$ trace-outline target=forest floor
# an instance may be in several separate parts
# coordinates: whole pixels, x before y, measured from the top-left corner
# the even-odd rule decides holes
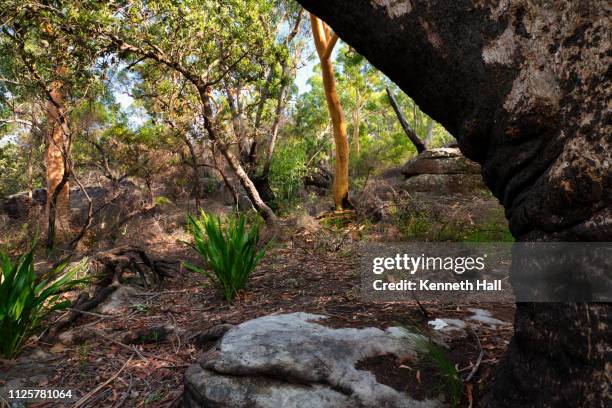
[[[44,388],[71,389],[85,407],[171,407],[180,405],[184,372],[189,365],[195,362],[201,351],[194,341],[199,333],[220,324],[238,324],[249,319],[269,314],[303,311],[331,316],[326,324],[341,327],[385,327],[399,325],[414,328],[424,333],[431,333],[432,329],[427,322],[439,317],[464,319],[471,314],[468,306],[424,304],[420,307],[410,302],[367,303],[360,300],[360,280],[355,253],[355,242],[345,238],[360,227],[348,225],[341,229],[327,228],[318,231],[312,228],[313,218],[309,223],[284,222],[274,243],[250,280],[248,287],[233,303],[227,303],[206,278],[183,269],[161,283],[160,287],[131,293],[125,304],[121,304],[111,313],[94,312],[83,314],[70,329],[69,341],[46,344],[39,341],[28,344],[21,357],[12,361],[0,360],[0,385],[23,385],[24,378],[33,386]],[[464,393],[466,404],[478,394],[479,384],[499,362],[512,334],[513,305],[479,305],[507,324],[493,328],[483,324],[470,336],[449,341],[448,356],[464,378],[473,371],[481,352],[477,369]],[[378,361],[363,361],[360,368],[372,371],[379,381],[396,388],[412,384],[407,391],[414,397],[429,396],[439,388],[434,374],[424,368],[383,358]],[[165,240],[147,248],[155,255],[168,260],[197,262],[196,253],[176,240]],[[29,405],[33,407],[62,406],[55,403],[42,402]],[[171,327],[168,331],[147,339],[148,333],[157,333],[160,327]]]
[[[375,190],[360,203],[367,206],[369,201],[378,216],[340,217],[326,213],[327,197],[304,192],[301,209],[281,219],[278,229],[261,231],[264,242],[275,236],[263,259],[250,278],[247,288],[231,303],[227,302],[207,278],[180,267],[157,286],[146,288],[138,284],[138,277],[129,271],[123,278],[123,285],[95,310],[84,312],[52,342],[32,338],[16,360],[0,360],[0,388],[36,388],[73,390],[73,400],[64,404],[41,402],[27,404],[32,407],[78,406],[85,407],[180,407],[184,372],[212,342],[201,344],[199,334],[222,324],[237,324],[259,316],[300,311],[326,315],[324,324],[336,327],[380,327],[401,326],[446,341],[446,359],[455,367],[464,383],[461,406],[476,406],[479,391],[494,367],[499,363],[513,333],[514,304],[479,304],[463,305],[405,302],[368,302],[362,298],[359,265],[359,245],[364,242],[423,241],[504,241],[509,235],[501,207],[490,194],[477,190],[458,195],[436,191],[420,194],[408,194],[385,179],[370,183]],[[183,227],[190,207],[163,203],[151,209],[139,210],[133,206],[145,200],[129,189],[127,195],[115,201],[80,243],[78,257],[89,256],[125,245],[133,245],[144,249],[149,255],[181,265],[183,261],[200,263],[198,256],[188,243],[192,240]],[[359,362],[357,368],[372,372],[380,382],[406,392],[416,399],[436,397],[445,392],[445,377],[421,361],[398,361],[389,355]],[[470,320],[470,329],[448,337],[428,324],[437,319],[474,319],[474,307],[488,311],[498,324]],[[11,221],[1,225],[0,246],[16,241],[27,247],[35,221],[27,224]],[[232,210],[217,197],[202,203],[206,211],[221,214]],[[83,204],[75,195],[73,207],[76,231],[82,224]],[[56,311],[49,323],[61,318],[62,314]],[[19,245],[13,245],[13,252],[21,250]],[[380,200],[386,194],[394,199]]]

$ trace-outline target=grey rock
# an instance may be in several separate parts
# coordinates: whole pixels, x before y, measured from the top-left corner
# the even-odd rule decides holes
[[[240,211],[243,211],[254,210],[254,207],[251,201],[248,196],[244,195],[240,195],[238,201],[238,207]]]
[[[218,340],[220,338],[229,330],[235,326],[227,323],[225,324],[219,324],[212,327],[201,332],[194,336],[194,343],[200,348],[204,347],[207,343]]]
[[[131,306],[138,302],[134,297],[142,292],[133,286],[123,285],[116,290],[102,303],[96,308],[96,312],[104,314],[115,315],[126,313]]]
[[[417,401],[404,394],[378,382],[371,372],[356,369],[355,365],[361,360],[378,355],[393,354],[400,358],[415,357],[418,343],[426,338],[402,328],[395,327],[384,330],[376,328],[332,328],[324,326],[325,316],[302,313],[287,314],[266,316],[245,322],[230,329],[219,341],[216,347],[202,355],[197,364],[191,366],[186,372],[184,402],[187,407],[242,407],[265,408],[279,407],[288,408],[314,407],[318,408],[335,407],[414,407],[421,408],[442,406],[442,402],[435,400]]]
[[[480,174],[480,166],[476,163],[464,157],[458,148],[438,148],[425,151],[406,163],[401,169],[401,173],[408,178],[422,174]]]
[[[470,192],[474,190],[485,190],[486,188],[482,181],[482,177],[478,174],[420,174],[406,180],[402,185],[403,189],[409,192],[435,192],[441,194],[453,194]]]

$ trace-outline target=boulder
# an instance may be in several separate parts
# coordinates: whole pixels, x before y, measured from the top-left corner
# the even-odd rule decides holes
[[[420,174],[404,181],[403,188],[410,193],[417,192],[435,192],[441,195],[446,194],[455,194],[470,193],[478,189],[482,190],[486,189],[482,181],[482,177],[478,174]]]
[[[1,201],[0,206],[0,210],[11,218],[14,219],[18,219],[27,216],[30,208],[37,206],[40,207],[44,207],[47,199],[46,189],[39,188],[32,191],[32,196],[30,199],[28,192],[22,192],[14,194]]]
[[[354,368],[360,361],[372,357],[392,354],[400,358],[415,358],[418,344],[427,339],[404,328],[394,327],[383,330],[376,328],[331,328],[325,326],[325,316],[303,313],[263,316],[230,328],[212,349],[203,354],[196,364],[192,365],[186,372],[184,402],[186,407],[232,408],[237,407],[269,408],[278,407],[288,408],[397,407],[437,407],[443,404],[437,400],[416,401],[408,395],[376,381],[375,374]]]
[[[476,163],[464,157],[458,148],[444,147],[425,151],[406,163],[401,169],[401,173],[407,178],[422,174],[480,174],[480,166]]]

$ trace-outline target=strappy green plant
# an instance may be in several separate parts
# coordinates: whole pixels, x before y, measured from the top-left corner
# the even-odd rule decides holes
[[[264,255],[266,248],[258,250],[260,222],[254,222],[250,228],[246,226],[246,219],[243,214],[229,216],[224,227],[219,217],[200,211],[200,216],[188,215],[188,227],[194,239],[195,248],[213,273],[185,261],[185,266],[192,271],[205,275],[218,285],[226,300],[232,301],[238,291],[245,288],[250,275]]]
[[[82,269],[86,267],[84,262],[79,263],[76,267],[69,269],[63,264],[39,276],[36,275],[34,267],[34,253],[35,243],[28,252],[19,256],[13,263],[6,253],[0,251],[0,260],[2,274],[0,278],[0,354],[7,358],[12,358],[19,352],[27,339],[38,332],[43,326],[42,320],[51,312],[67,308],[71,303],[66,300],[60,300],[61,294],[72,289],[86,281],[85,279],[76,279],[75,277]]]

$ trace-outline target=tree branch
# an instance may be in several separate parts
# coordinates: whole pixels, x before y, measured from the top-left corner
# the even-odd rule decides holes
[[[400,109],[395,98],[387,85],[386,90],[389,100],[404,131],[416,148],[419,154],[426,150],[425,146],[411,127],[410,127]]]
[[[335,32],[328,42],[324,53],[322,57],[322,59],[326,60],[330,58],[332,52],[339,38],[337,34]]]

